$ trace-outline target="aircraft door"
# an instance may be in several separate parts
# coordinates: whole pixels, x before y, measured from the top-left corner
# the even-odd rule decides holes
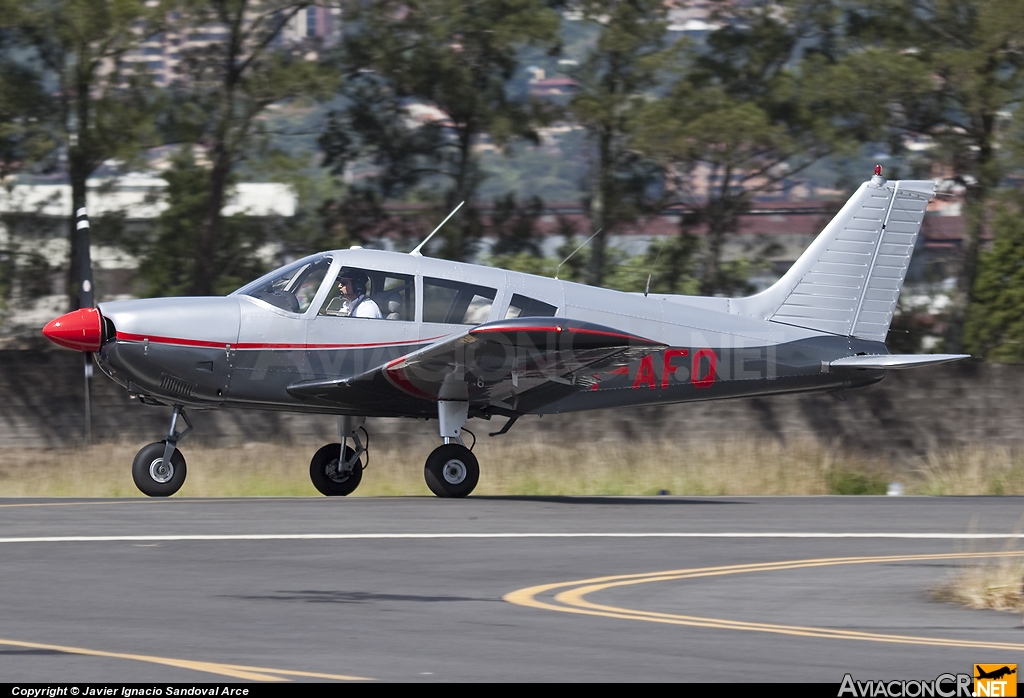
[[[416,283],[413,275],[375,269],[345,266],[341,268],[316,314],[311,319],[307,330],[308,356],[313,376],[322,378],[355,375],[372,369],[408,353],[416,346],[418,335],[415,321],[416,305]]]
[[[238,343],[227,352],[232,371],[228,396],[233,400],[287,404],[294,401],[286,391],[286,387],[312,374],[307,343],[308,327],[314,310],[327,294],[326,286],[332,274],[333,258],[328,254],[318,259],[312,257],[281,269],[279,274],[268,275],[265,281],[241,294],[241,317]]]

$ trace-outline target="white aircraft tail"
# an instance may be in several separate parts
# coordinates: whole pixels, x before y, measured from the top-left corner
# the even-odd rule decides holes
[[[756,295],[731,300],[732,312],[828,333],[884,342],[890,325],[928,202],[934,193],[934,181],[888,181],[877,175],[863,184],[782,278],[776,284]]]

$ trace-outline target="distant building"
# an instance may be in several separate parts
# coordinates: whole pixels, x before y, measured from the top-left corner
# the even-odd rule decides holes
[[[36,329],[66,310],[64,283],[69,254],[68,230],[72,218],[70,184],[18,184],[11,189],[0,188],[0,263],[15,271],[7,280],[14,279],[9,304],[0,299],[0,337]],[[140,260],[117,247],[100,244],[104,216],[116,215],[127,236],[147,234],[162,211],[166,210],[165,191],[168,182],[157,176],[146,174],[132,174],[116,179],[89,179],[87,205],[93,225],[97,229],[91,249],[94,278],[101,301],[130,296]],[[224,214],[250,216],[269,220],[295,216],[298,197],[289,186],[278,183],[239,183],[223,209]]]
[[[575,93],[577,88],[577,82],[571,78],[565,77],[547,78],[530,80],[528,84],[530,95],[537,96],[551,97],[556,96],[569,96]]]
[[[229,33],[227,27],[218,23],[212,23],[188,27],[178,13],[171,13],[169,26],[176,28],[146,38],[139,46],[121,58],[128,68],[134,68],[152,75],[157,85],[168,86],[180,78],[179,68],[183,54],[191,50],[203,48],[224,41]],[[329,46],[336,42],[341,29],[341,9],[314,6],[302,9],[289,19],[274,44],[281,48],[308,43]],[[315,51],[306,55],[311,61],[316,59]]]

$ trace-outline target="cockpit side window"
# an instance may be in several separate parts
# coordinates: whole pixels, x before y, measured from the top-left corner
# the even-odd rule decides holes
[[[487,321],[497,292],[496,289],[465,283],[426,277],[423,282],[424,303],[423,314],[423,322],[478,325]]]
[[[509,306],[505,315],[505,319],[510,319],[522,317],[554,317],[558,309],[556,306],[531,298],[518,294],[513,294]]]
[[[283,268],[271,275],[240,289],[238,292],[263,301],[283,310],[298,314],[304,313],[308,309],[330,268],[332,260],[328,255],[317,259],[304,259]]]
[[[415,320],[415,281],[414,276],[345,266],[340,270],[337,278],[319,312],[320,316],[361,318],[411,321]],[[343,278],[352,284],[349,288],[350,297],[346,297],[342,284]]]

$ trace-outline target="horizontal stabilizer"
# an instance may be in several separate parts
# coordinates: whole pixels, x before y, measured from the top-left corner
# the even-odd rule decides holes
[[[894,355],[861,355],[844,358],[831,361],[829,366],[835,368],[874,369],[905,369],[956,361],[970,358],[970,355],[962,354],[932,354],[926,355],[904,354],[896,354]]]

